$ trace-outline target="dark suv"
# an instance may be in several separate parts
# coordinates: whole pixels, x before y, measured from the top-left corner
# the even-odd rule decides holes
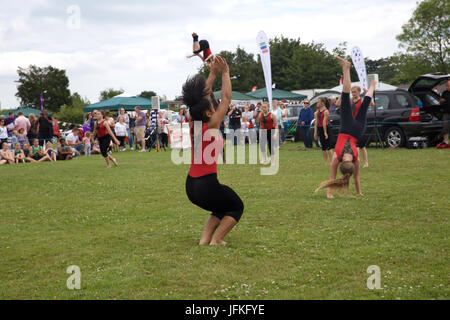
[[[369,107],[367,114],[367,125],[365,135],[369,136],[370,142],[376,142],[375,119],[380,139],[389,147],[394,148],[404,146],[408,138],[418,136],[427,137],[431,142],[437,138],[442,128],[441,123],[437,122],[437,118],[424,110],[420,105],[420,101],[413,93],[400,89],[395,90],[381,91],[375,91],[376,117],[373,107]],[[340,127],[339,108],[336,113],[330,115],[329,124],[331,131],[331,141],[333,146],[335,145]],[[314,120],[310,129],[312,135],[314,131]]]

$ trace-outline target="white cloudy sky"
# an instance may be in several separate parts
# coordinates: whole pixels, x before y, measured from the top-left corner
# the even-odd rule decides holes
[[[245,0],[202,1],[198,0],[146,0],[109,1],[67,0],[0,0],[0,101],[2,109],[16,107],[20,104],[15,96],[16,90],[17,68],[35,64],[41,66],[50,65],[67,70],[71,92],[78,92],[93,102],[98,101],[99,92],[107,87],[122,88],[127,92],[137,94],[144,90],[152,90],[171,99],[180,93],[181,85],[188,75],[196,73],[201,64],[200,58],[185,59],[185,55],[191,51],[192,41],[190,34],[195,30],[203,38],[208,39],[213,51],[233,50],[239,45],[249,52],[256,53],[256,34],[263,29],[270,38],[281,35],[293,38],[300,38],[302,42],[314,41],[324,43],[331,51],[339,42],[347,41],[350,48],[357,44],[367,57],[376,58],[387,56],[398,50],[398,43],[394,37],[401,32],[401,27],[410,17],[416,5],[416,0]],[[74,20],[68,10],[71,5],[79,6],[81,21],[78,29],[69,27]]]

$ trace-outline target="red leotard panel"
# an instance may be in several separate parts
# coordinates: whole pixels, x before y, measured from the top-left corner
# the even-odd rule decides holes
[[[345,145],[347,141],[350,141],[350,144],[354,155],[353,159],[353,163],[354,162],[358,161],[358,157],[359,157],[357,148],[356,144],[358,140],[352,136],[347,134],[341,133],[339,133],[337,141],[335,147],[335,151],[337,155],[339,162],[341,162]]]
[[[205,60],[206,58],[213,53],[211,52],[210,48],[208,48],[203,51],[203,56]]]
[[[318,113],[318,127],[323,127],[323,123],[324,115],[325,110],[321,112],[319,110]],[[328,122],[329,118],[328,117],[326,125],[328,126]]]
[[[263,115],[261,112],[260,117],[260,127],[261,129],[265,129],[269,130],[274,129],[275,126],[274,125],[273,120],[270,112],[269,115],[268,113],[266,124],[264,124],[263,119]]]
[[[98,125],[98,121],[96,121],[97,131],[97,137],[101,137],[105,136],[108,132],[107,133],[107,129],[104,124],[104,120],[100,125],[99,127]]]
[[[353,113],[353,117],[355,118],[358,113],[358,112],[363,100],[361,97],[356,104],[355,109]]]
[[[223,147],[223,140],[220,131],[217,139],[209,133],[207,123],[203,123],[202,130],[202,135],[201,148],[199,148],[197,155],[197,162],[201,163],[195,163],[194,155],[195,149],[193,144],[191,149],[191,164],[189,172],[189,175],[194,178],[203,176],[214,173],[217,173],[217,161],[220,151]],[[192,122],[190,133],[192,142],[192,128],[193,124]]]

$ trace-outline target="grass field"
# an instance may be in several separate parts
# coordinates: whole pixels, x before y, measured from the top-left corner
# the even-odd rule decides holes
[[[125,152],[116,154],[120,167],[107,169],[101,156],[81,157],[67,162],[9,165],[1,166],[0,249],[0,299],[448,299],[450,274],[449,247],[449,203],[450,153],[446,150],[389,150],[369,149],[370,168],[362,169],[361,182],[364,197],[327,200],[324,191],[314,194],[314,190],[320,182],[328,178],[329,170],[324,166],[320,150],[298,151],[299,144],[289,143],[281,148],[279,173],[273,176],[260,176],[260,165],[219,165],[219,180],[233,188],[243,199],[245,210],[240,223],[226,238],[228,247],[201,247],[197,244],[208,213],[191,204],[185,195],[185,181],[188,165],[173,165],[169,152],[149,153]],[[81,268],[81,290],[68,290],[66,268],[74,264]],[[381,290],[369,290],[366,284],[369,265],[378,265],[381,271]]]

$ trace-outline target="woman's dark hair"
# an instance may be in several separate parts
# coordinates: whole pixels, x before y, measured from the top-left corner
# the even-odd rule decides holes
[[[205,122],[208,120],[205,115],[205,111],[209,110],[211,108],[211,104],[209,100],[205,98],[205,94],[206,80],[203,75],[196,75],[187,79],[182,88],[183,103],[186,104],[189,109],[189,113],[191,116],[192,120],[202,121]]]
[[[330,107],[330,100],[328,98],[324,97],[320,97],[319,100],[321,100],[324,105],[325,105],[326,109],[329,109]]]

